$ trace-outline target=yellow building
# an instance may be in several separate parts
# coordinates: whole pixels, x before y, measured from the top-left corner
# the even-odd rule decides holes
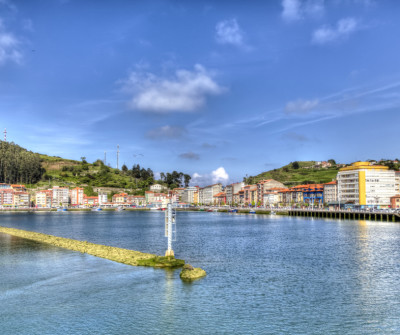
[[[338,199],[341,204],[351,204],[363,206],[390,206],[390,198],[396,194],[395,183],[395,171],[387,169],[389,167],[378,165],[373,165],[369,162],[357,162],[349,166],[340,169],[337,176],[338,184]]]

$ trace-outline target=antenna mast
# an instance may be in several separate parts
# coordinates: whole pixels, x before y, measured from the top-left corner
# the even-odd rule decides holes
[[[104,151],[104,161],[103,162],[105,166],[106,164],[106,151]]]
[[[119,153],[120,153],[119,149],[119,145],[117,145],[117,169],[119,169]]]
[[[4,132],[4,142],[8,141],[7,140],[7,131],[5,127]]]

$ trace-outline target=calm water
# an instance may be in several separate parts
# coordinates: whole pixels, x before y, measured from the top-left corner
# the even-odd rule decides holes
[[[0,334],[272,334],[400,334],[400,224],[360,221],[337,221],[297,218],[208,213],[178,213],[178,239],[174,247],[176,256],[204,269],[209,273],[205,279],[186,284],[179,279],[179,270],[173,271],[127,266],[91,256],[0,234]],[[127,212],[63,212],[65,213],[0,214],[0,225],[160,254],[165,253],[166,241],[163,235],[163,213]]]

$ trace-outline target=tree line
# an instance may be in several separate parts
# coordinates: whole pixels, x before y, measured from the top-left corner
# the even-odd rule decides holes
[[[17,183],[24,184],[32,184],[38,182],[42,177],[45,171],[45,170],[41,165],[41,158],[39,154],[33,153],[11,142],[0,141],[0,183],[6,183],[13,184]]]

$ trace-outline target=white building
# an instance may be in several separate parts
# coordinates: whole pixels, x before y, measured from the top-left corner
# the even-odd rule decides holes
[[[98,201],[99,205],[100,205],[104,204],[108,202],[108,199],[107,192],[98,192]]]
[[[338,198],[338,194],[337,181],[334,181],[324,184],[324,191],[323,198],[325,203],[327,204],[335,202],[337,202]]]
[[[41,208],[51,208],[52,202],[52,190],[41,190],[43,191],[38,191],[35,196],[36,207]]]
[[[84,189],[82,188],[77,187],[71,190],[70,189],[70,193],[71,205],[80,206],[78,205],[83,205],[84,201]]]
[[[189,187],[185,188],[185,189],[182,195],[181,200],[181,201],[185,203],[192,204],[194,203],[194,195],[196,191],[197,193],[198,187],[192,186],[194,187]]]
[[[222,189],[222,184],[218,183],[219,184],[215,184],[204,187],[202,193],[203,193],[202,196],[203,200],[204,201],[200,202],[206,205],[210,205],[214,203],[214,198],[212,197],[218,193],[222,192],[223,188]]]
[[[162,185],[158,184],[155,184],[150,186],[150,191],[156,192],[157,193],[161,193],[165,188],[166,190],[166,187]]]
[[[278,205],[279,201],[279,192],[269,191],[263,194],[263,206],[266,207],[273,207]]]
[[[56,207],[61,206],[68,206],[69,202],[69,189],[65,187],[53,186],[53,193],[52,206]]]
[[[338,173],[337,179],[338,181],[338,199],[342,205],[346,203],[363,206],[374,206],[378,205],[383,206],[390,206],[390,197],[396,195],[395,182],[395,171],[389,170],[387,166],[372,165],[368,162],[355,162],[351,166],[342,168]]]

